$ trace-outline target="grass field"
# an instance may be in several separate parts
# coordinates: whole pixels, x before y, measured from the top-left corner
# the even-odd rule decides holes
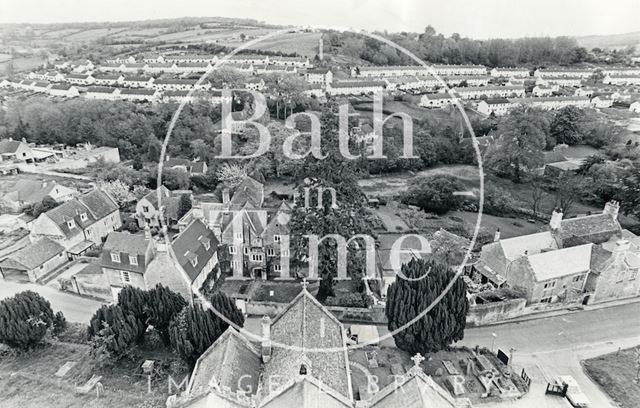
[[[287,33],[267,39],[252,47],[252,48],[256,49],[281,52],[286,53],[296,53],[301,56],[312,58],[317,54],[318,43],[322,33]]]
[[[18,58],[11,60],[7,60],[0,63],[0,75],[5,74],[7,65],[10,61],[13,63],[13,68],[14,72],[30,71],[35,69],[41,66],[45,61],[45,60],[39,57],[28,57],[26,58]]]
[[[614,400],[618,403],[621,408],[635,408],[640,407],[640,385],[633,382],[637,375],[638,348],[621,350],[619,353],[614,353],[608,354],[591,359],[583,361],[583,366],[587,374]]]
[[[17,354],[11,353],[0,357],[0,405],[4,408],[17,408],[41,406],[49,406],[75,408],[109,407],[116,408],[147,408],[164,407],[168,392],[168,375],[171,373],[175,383],[179,384],[187,373],[183,368],[176,371],[164,370],[152,377],[150,391],[147,377],[142,374],[139,368],[144,359],[155,359],[166,361],[177,358],[165,350],[161,352],[141,352],[135,360],[121,360],[116,367],[99,367],[89,354],[90,347],[84,344],[60,342],[56,341],[31,351]],[[100,382],[104,387],[98,399],[95,390],[86,395],[76,394],[75,386],[83,384],[94,374],[103,376]],[[62,379],[58,379],[54,374],[66,361],[73,361],[77,363]]]

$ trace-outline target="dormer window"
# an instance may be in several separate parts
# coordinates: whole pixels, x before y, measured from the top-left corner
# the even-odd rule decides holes
[[[86,213],[81,213],[80,216],[81,221],[87,221],[88,218]]]
[[[281,236],[279,235],[274,235],[273,238],[274,242],[280,242],[281,240]]]
[[[75,227],[75,224],[73,220],[69,220],[68,222],[67,220],[67,227],[71,229]]]
[[[237,252],[237,250],[235,246],[232,245],[228,247],[230,255],[231,254],[236,254]]]
[[[191,261],[192,266],[195,267],[197,266],[198,262],[198,258],[196,257],[194,257]]]
[[[138,261],[137,256],[135,256],[129,255],[129,263],[132,265],[138,265]]]
[[[308,372],[307,368],[305,364],[301,364],[299,372],[300,375],[306,376]]]
[[[119,263],[121,262],[120,255],[119,253],[110,252],[112,253],[110,254],[112,262]]]

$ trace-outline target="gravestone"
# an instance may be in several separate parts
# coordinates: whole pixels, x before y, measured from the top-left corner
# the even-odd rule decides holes
[[[145,360],[141,367],[143,371],[144,374],[150,374],[153,370],[155,363],[155,361],[153,360]]]
[[[80,394],[86,394],[90,392],[99,382],[102,378],[102,376],[93,375],[84,385],[76,387],[76,392]]]
[[[73,361],[72,361],[68,361],[60,367],[54,375],[59,378],[61,378],[65,376],[70,370],[72,368],[78,363]]]
[[[444,366],[449,375],[457,375],[461,374],[459,372],[452,362],[448,360],[443,360],[442,363]]]
[[[465,381],[464,377],[460,375],[451,375],[445,378],[445,383],[450,392],[455,396],[460,396],[465,394],[466,390],[464,385]]]

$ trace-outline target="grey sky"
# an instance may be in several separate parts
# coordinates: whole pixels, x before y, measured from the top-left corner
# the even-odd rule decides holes
[[[640,0],[617,0],[613,1],[591,0],[486,0],[482,1],[470,0],[281,0],[134,0],[0,0],[0,23],[30,22],[34,23],[104,21],[120,21],[199,16],[247,17],[276,24],[335,26],[370,30],[409,31],[422,31],[429,23],[438,31],[448,35],[454,32],[476,38],[503,37],[610,34],[640,31]]]

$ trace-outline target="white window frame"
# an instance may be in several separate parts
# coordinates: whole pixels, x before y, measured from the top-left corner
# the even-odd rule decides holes
[[[82,221],[86,221],[88,218],[86,213],[82,213],[80,214],[80,218]]]
[[[262,262],[264,258],[263,259],[263,255],[258,253],[254,253],[253,255],[252,253],[252,261],[255,262]]]
[[[110,253],[112,262],[118,263],[122,263],[121,262],[120,254],[118,253],[112,252]]]
[[[131,283],[131,276],[129,272],[127,271],[122,271],[120,272],[121,276],[121,279],[123,283],[123,284],[127,284]]]
[[[138,265],[138,261],[137,256],[131,255],[129,255],[129,263],[132,265]]]
[[[197,256],[191,261],[191,265],[194,267],[196,267],[198,264],[198,260]]]
[[[281,264],[274,264],[274,272],[280,272],[282,271],[282,267]]]
[[[273,241],[276,242],[281,242],[281,236],[277,234],[276,234],[274,235],[273,236]]]
[[[243,253],[246,255],[249,255],[250,251],[248,246],[247,248],[246,245],[243,249]]]
[[[230,245],[228,248],[229,253],[233,255],[237,254],[237,249],[234,245]]]
[[[267,248],[266,251],[267,256],[275,256],[275,250],[272,248]]]
[[[73,229],[71,228],[75,228],[75,222],[72,220],[68,220],[67,223],[68,228]]]

